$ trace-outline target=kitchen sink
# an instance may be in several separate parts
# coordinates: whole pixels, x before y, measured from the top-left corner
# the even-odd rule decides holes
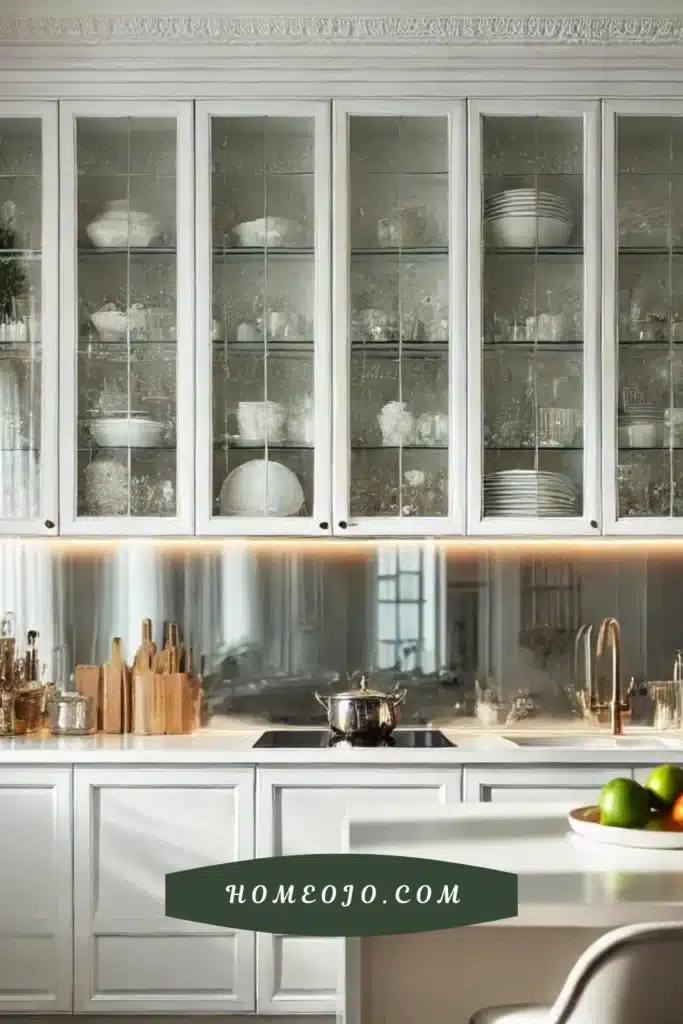
[[[572,748],[585,749],[662,749],[681,748],[683,744],[683,739],[679,740],[660,737],[653,737],[649,738],[644,736],[633,737],[625,736],[554,736],[531,735],[527,736],[505,736],[506,740],[520,747]]]

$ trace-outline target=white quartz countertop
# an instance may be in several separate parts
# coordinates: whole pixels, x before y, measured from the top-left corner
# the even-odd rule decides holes
[[[482,803],[427,810],[394,809],[391,813],[355,811],[345,824],[345,847],[349,852],[387,854],[436,859],[508,871],[519,875],[519,916],[497,926],[570,927],[610,927],[639,922],[683,919],[683,850],[638,850],[591,842],[575,835],[567,823],[567,805]]]
[[[664,748],[650,729],[630,729],[623,746],[615,745],[606,732],[598,734],[588,747],[558,745],[558,734],[553,736],[553,746],[518,746],[497,733],[443,727],[442,731],[456,746],[447,748],[366,748],[344,749],[294,747],[290,748],[254,748],[254,744],[264,731],[278,726],[264,725],[245,728],[209,728],[188,736],[136,736],[50,737],[32,736],[0,739],[0,764],[179,764],[294,765],[298,764],[363,765],[410,765],[436,768],[488,764],[536,765],[541,764],[587,765],[598,764],[646,765],[668,761],[683,761],[683,735],[672,734]],[[540,735],[538,730],[520,731],[519,736]],[[577,733],[575,729],[570,733],[574,742]]]

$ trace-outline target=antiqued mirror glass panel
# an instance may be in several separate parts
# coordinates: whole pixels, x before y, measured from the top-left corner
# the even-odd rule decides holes
[[[43,162],[41,121],[37,118],[0,118],[0,491],[0,519],[28,520],[37,517],[40,508],[41,412],[42,359],[42,222],[41,207]]]
[[[315,263],[315,123],[312,117],[213,117],[211,121],[212,301],[212,423],[213,427],[212,508],[213,516],[311,516],[313,507],[315,433],[314,429]]]
[[[680,517],[683,513],[683,119],[675,117],[617,117],[617,176],[618,278],[617,481],[619,517]]]
[[[176,513],[176,411],[178,399],[176,373],[177,262],[176,257],[176,121],[172,118],[119,117],[100,118],[78,117],[76,127],[78,357],[77,362],[77,419],[77,515],[89,517],[173,517]]]
[[[350,373],[349,378],[350,514],[355,517],[444,517],[448,515],[449,359],[449,127],[448,117],[354,116],[350,119]]]
[[[526,117],[484,116],[482,128],[483,358],[482,394],[484,466],[481,513],[487,517],[531,518],[581,516],[583,507],[584,283],[583,213],[584,172],[584,133],[582,117]]]

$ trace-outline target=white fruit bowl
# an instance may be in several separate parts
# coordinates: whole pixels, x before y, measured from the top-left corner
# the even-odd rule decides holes
[[[133,309],[126,312],[115,310],[100,310],[92,314],[91,320],[103,342],[115,342],[127,338],[129,326],[131,331],[141,328],[144,323],[144,312]]]
[[[164,424],[149,419],[130,417],[101,418],[91,423],[90,430],[95,441],[99,447],[108,448],[159,448],[164,429]]]
[[[573,224],[563,219],[530,215],[510,215],[491,219],[486,222],[492,244],[502,248],[526,248],[563,246],[568,243],[573,231]]]
[[[227,516],[255,517],[274,516],[292,516],[297,514],[304,503],[304,494],[297,476],[285,466],[277,462],[262,460],[252,460],[239,466],[228,475],[222,486],[220,496],[220,506],[221,514]]]

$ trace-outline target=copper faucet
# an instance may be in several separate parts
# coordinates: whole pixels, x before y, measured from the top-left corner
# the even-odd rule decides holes
[[[613,736],[623,735],[623,726],[622,713],[628,710],[629,706],[628,702],[623,702],[621,696],[620,641],[620,629],[617,620],[612,617],[607,617],[602,623],[599,630],[596,649],[596,659],[602,656],[609,645],[612,651],[612,696],[609,705],[611,716],[611,727]]]

